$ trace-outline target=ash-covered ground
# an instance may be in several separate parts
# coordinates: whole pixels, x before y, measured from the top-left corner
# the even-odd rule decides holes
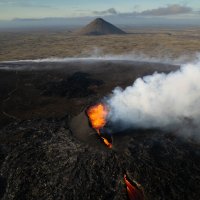
[[[111,92],[114,87],[118,86],[125,87],[133,83],[136,78],[156,72],[168,72],[176,70],[178,66],[150,63],[115,61],[78,61],[62,63],[50,63],[46,62],[40,63],[28,62],[20,63],[0,63],[0,80],[1,118],[0,143],[0,198],[5,200],[10,199],[99,199],[128,199],[123,178],[125,171],[131,180],[132,179],[140,183],[143,188],[146,200],[155,200],[197,200],[200,196],[200,145],[195,141],[178,137],[173,133],[165,133],[159,130],[131,130],[113,135],[113,149],[106,149],[95,135],[84,137],[79,134],[79,130],[92,131],[85,121],[84,110],[90,105],[100,100]],[[69,125],[75,120],[75,129]]]

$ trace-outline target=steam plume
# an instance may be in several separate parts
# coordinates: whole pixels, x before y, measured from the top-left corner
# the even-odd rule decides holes
[[[125,89],[115,88],[111,96],[107,101],[110,108],[109,120],[115,123],[122,124],[126,128],[134,127],[135,128],[158,128],[181,127],[190,124],[190,127],[200,127],[200,57],[197,61],[189,64],[182,65],[180,70],[168,74],[160,73],[155,73],[152,75],[139,78],[130,86]]]

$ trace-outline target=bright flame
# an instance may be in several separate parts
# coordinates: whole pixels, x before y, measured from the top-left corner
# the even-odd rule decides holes
[[[106,119],[108,112],[107,108],[106,107],[106,106],[101,103],[100,103],[96,105],[91,107],[87,110],[87,114],[90,120],[92,127],[97,130],[98,134],[100,133],[99,130],[104,127],[106,123]]]
[[[100,129],[104,127],[106,124],[106,118],[108,114],[108,110],[106,106],[104,104],[100,103],[96,105],[91,107],[87,110],[87,114],[90,120],[92,127],[96,130],[98,134],[101,138],[102,140],[108,148],[112,148],[112,145],[105,137],[101,136]]]
[[[144,200],[144,198],[143,194],[137,187],[132,185],[129,180],[128,180],[126,175],[124,175],[124,180],[126,185],[128,196],[130,200]],[[140,185],[136,183],[135,183],[139,188],[140,186]]]

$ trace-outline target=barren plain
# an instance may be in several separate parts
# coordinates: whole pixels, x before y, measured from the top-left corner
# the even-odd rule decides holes
[[[78,36],[67,30],[57,31],[52,30],[17,32],[0,32],[0,61],[26,59],[33,59],[53,57],[81,57],[90,56],[96,53],[95,48],[100,49],[99,54],[126,54],[132,52],[138,54],[145,54],[152,57],[161,57],[176,58],[184,55],[193,56],[196,52],[200,51],[200,28],[194,28],[191,27],[187,28],[156,28],[152,29],[148,28],[129,30],[125,31],[130,34],[122,35],[92,36]]]

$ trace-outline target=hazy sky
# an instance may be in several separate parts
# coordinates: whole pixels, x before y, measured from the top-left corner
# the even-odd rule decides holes
[[[121,16],[130,14],[146,16],[172,16],[188,15],[188,17],[200,18],[200,0],[182,0],[184,1],[176,0],[125,0],[62,0],[0,0],[0,20],[8,20],[16,18],[35,18],[58,17],[77,17],[88,16],[121,15]]]

